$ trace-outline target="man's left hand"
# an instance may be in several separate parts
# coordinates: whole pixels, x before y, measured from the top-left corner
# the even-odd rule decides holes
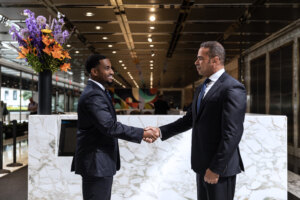
[[[204,177],[204,181],[210,184],[217,184],[219,179],[219,175],[213,172],[209,169],[208,170],[207,168],[206,173]]]

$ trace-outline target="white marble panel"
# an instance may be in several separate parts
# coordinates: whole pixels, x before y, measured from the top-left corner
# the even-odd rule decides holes
[[[128,199],[133,200],[163,200],[167,199],[178,200],[196,199],[196,186],[195,175],[190,166],[191,136],[191,130],[163,142],[159,140],[153,144],[136,144],[125,141],[119,140],[122,166],[120,170],[114,178],[112,200]],[[282,116],[252,115],[246,115],[244,135],[240,145],[246,171],[238,176],[235,199],[250,200],[270,199],[283,200],[287,199],[287,150],[286,134],[287,130],[286,117]],[[61,119],[77,119],[76,115],[63,115],[39,116],[30,116],[29,129],[29,178],[28,187],[30,200],[41,199],[58,200],[73,199],[82,199],[81,192],[81,177],[70,172],[72,157],[58,157],[57,152],[60,127],[59,123]],[[164,125],[179,118],[180,116],[129,115],[118,116],[119,121],[125,124],[140,127]]]

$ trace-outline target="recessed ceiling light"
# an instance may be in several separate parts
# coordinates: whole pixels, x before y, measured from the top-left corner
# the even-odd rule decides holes
[[[124,61],[120,60],[119,59],[119,63],[122,63]]]
[[[99,26],[94,27],[97,29],[95,30],[98,30],[103,29],[101,28],[103,27]]]
[[[116,51],[112,51],[113,54],[116,54]]]
[[[150,67],[151,71],[153,68],[154,67]]]
[[[110,45],[107,46],[110,48],[112,48],[114,46],[110,44]]]
[[[151,13],[152,12],[155,12],[155,8],[150,8]]]
[[[152,14],[149,18],[149,20],[153,22],[154,21],[156,20],[156,17],[153,15]]]
[[[152,42],[152,38],[150,36],[148,39],[148,42]]]
[[[81,53],[79,51],[75,51],[76,54]]]
[[[71,45],[69,44],[65,45],[68,47],[71,47]]]
[[[128,69],[126,68],[128,67],[124,67],[124,70]]]
[[[95,15],[93,14],[95,13],[90,12],[86,12],[86,16],[90,17]]]
[[[108,39],[108,37],[104,37],[101,39],[106,40]]]
[[[151,26],[150,29],[153,30],[156,28],[153,26]]]
[[[153,63],[153,60],[150,60],[150,63]]]
[[[152,53],[151,56],[154,57],[155,55],[155,53]]]
[[[122,65],[123,66],[125,66],[124,62]]]
[[[153,66],[153,64],[150,64],[150,66]]]
[[[150,47],[154,47],[154,45],[149,45]]]
[[[152,37],[151,33],[150,35],[149,33],[148,37]]]

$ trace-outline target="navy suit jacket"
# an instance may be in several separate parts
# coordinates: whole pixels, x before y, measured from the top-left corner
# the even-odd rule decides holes
[[[193,170],[203,176],[208,168],[223,177],[232,176],[241,172],[244,168],[240,154],[238,145],[241,139],[243,132],[243,125],[246,108],[246,92],[244,86],[239,82],[224,72],[211,88],[201,102],[200,108],[198,112],[196,111],[197,105],[197,98],[200,92],[202,86],[200,84],[195,93],[192,105],[185,116],[170,124],[160,127],[163,141],[175,135],[192,128],[192,141],[191,164]]]
[[[76,149],[72,165],[72,171],[83,176],[91,176],[102,177],[113,176],[120,167],[120,159],[118,142],[117,138],[123,139],[131,142],[140,143],[143,137],[143,129],[127,126],[117,122],[115,110],[111,101],[106,93],[95,83],[89,80],[79,100],[77,112],[78,112],[77,137]]]

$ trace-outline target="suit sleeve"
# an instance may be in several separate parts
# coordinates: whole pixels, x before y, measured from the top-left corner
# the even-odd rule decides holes
[[[193,127],[192,126],[193,121],[192,114],[192,107],[191,105],[186,114],[186,115],[172,123],[162,126],[160,128],[162,136],[161,140],[165,140],[178,134],[188,130]]]
[[[99,133],[107,135],[107,136],[119,138],[125,140],[132,142],[139,143],[142,141],[143,135],[143,129],[134,127],[128,126],[116,121],[114,117],[112,115],[110,111],[107,103],[104,99],[100,94],[95,94],[91,96],[90,96],[86,101],[85,107],[88,114],[98,130],[99,130]]]
[[[227,90],[223,103],[222,122],[222,136],[217,152],[214,157],[209,167],[212,171],[218,174],[222,174],[226,170],[228,161],[232,156],[235,150],[237,149],[243,133],[243,124],[245,115],[246,107],[246,93],[245,89],[243,85],[239,84],[240,85],[235,86]]]

